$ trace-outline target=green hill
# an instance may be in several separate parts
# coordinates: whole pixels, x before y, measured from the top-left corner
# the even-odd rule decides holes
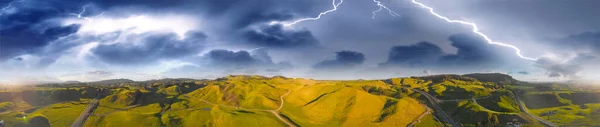
[[[23,103],[6,98],[0,102],[0,106],[6,113],[0,113],[0,119],[5,119],[13,126],[25,126],[31,124],[27,118],[39,117],[44,118],[53,126],[69,126],[87,106],[89,101],[98,94],[98,89],[103,89],[98,106],[85,122],[85,127],[108,126],[147,127],[158,126],[174,127],[189,126],[328,126],[365,126],[369,127],[392,126],[440,126],[447,125],[447,121],[440,121],[441,113],[431,110],[432,106],[424,96],[414,90],[423,91],[438,99],[440,106],[454,120],[464,126],[504,126],[506,122],[515,119],[529,126],[540,126],[538,122],[520,111],[517,100],[511,91],[509,82],[512,78],[497,74],[487,75],[479,74],[475,75],[440,75],[420,77],[396,78],[381,80],[317,80],[298,78],[251,76],[229,76],[212,80],[176,79],[168,79],[137,82],[126,80],[106,80],[116,84],[102,84],[68,89],[60,88],[30,90],[17,94],[7,94],[23,98]],[[36,97],[26,97],[21,95],[36,95]],[[30,109],[21,113],[20,109]],[[560,95],[570,99],[572,96]]]
[[[164,95],[172,99],[160,99],[156,101],[157,107],[148,107],[143,103],[138,107],[122,110],[135,104],[135,92],[128,90],[116,91],[100,101],[101,105],[108,106],[99,108],[97,112],[102,115],[91,117],[85,126],[109,126],[109,123],[117,123],[121,125],[136,126],[186,126],[197,125],[220,126],[353,126],[361,125],[368,126],[405,126],[412,122],[425,112],[426,107],[414,98],[400,96],[401,92],[380,80],[352,81],[319,81],[307,79],[296,79],[280,77],[269,78],[258,76],[229,76],[224,78],[201,83],[206,85],[188,93],[178,90],[176,85],[160,88],[154,93],[150,91],[144,94]],[[141,112],[145,110],[155,110],[155,112]],[[110,106],[117,107],[111,111]],[[147,99],[159,99],[157,98],[143,98]],[[145,108],[139,111],[138,108]]]

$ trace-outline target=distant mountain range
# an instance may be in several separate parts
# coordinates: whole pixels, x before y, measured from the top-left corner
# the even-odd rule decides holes
[[[449,79],[456,79],[468,81],[472,81],[491,82],[502,84],[513,84],[517,85],[521,84],[525,84],[526,82],[516,80],[512,76],[504,74],[498,73],[475,73],[471,74],[466,74],[462,75],[452,74],[445,74],[425,76],[413,77],[409,78],[415,78],[425,80],[430,80],[435,83],[443,81]],[[133,81],[135,80],[120,78],[122,79],[112,79],[104,80],[89,82],[71,81],[67,81],[61,84],[77,84],[100,85],[108,85],[112,84],[131,83],[161,83],[166,84],[174,82],[195,81],[202,81],[208,79],[202,79],[180,78],[170,78],[160,79],[141,81]],[[287,77],[281,76],[273,76],[280,78],[285,78]],[[216,79],[221,79],[234,76],[234,75]]]

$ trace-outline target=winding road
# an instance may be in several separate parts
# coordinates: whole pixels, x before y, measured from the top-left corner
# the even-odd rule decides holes
[[[475,98],[465,99],[453,99],[443,100],[435,98],[438,102],[456,102],[470,100],[475,100],[488,98],[492,96],[493,95],[487,95],[489,96]]]
[[[274,110],[270,110],[269,112],[273,113],[277,118],[278,116],[278,118],[289,126],[292,127],[296,127],[295,124],[294,124],[281,116],[279,113],[279,112],[283,106],[284,104],[284,97],[288,95],[291,91],[289,89],[288,92],[281,96],[280,95],[281,104],[278,109]]]
[[[101,97],[102,90],[100,90],[97,94],[95,98],[91,101],[87,108],[83,111],[77,119],[71,126],[72,127],[82,127],[85,123],[86,121],[93,112],[98,106],[98,102]]]
[[[535,115],[530,113],[527,109],[524,103],[524,102],[521,101],[517,94],[509,94],[512,96],[517,99],[517,103],[519,103],[519,107],[521,110],[522,111],[531,117],[534,118],[539,121],[543,123],[548,126],[553,127],[559,127],[559,126],[552,123],[536,116]],[[512,93],[514,93],[513,91]]]
[[[439,105],[438,103],[439,101],[440,100],[431,95],[423,91],[417,90],[412,88],[408,88],[407,86],[407,88],[412,90],[418,92],[426,97],[431,104],[435,111],[436,112],[438,112],[442,119],[452,126],[455,127],[462,127],[462,125],[457,123],[457,122],[453,120],[453,118],[448,115]]]
[[[452,101],[472,100],[475,103],[479,105],[476,100],[478,99],[482,99],[490,97],[491,96],[482,97],[478,98],[466,99],[444,100],[437,99],[437,98],[431,95],[426,92],[418,90],[411,88],[407,88],[413,90],[420,93],[426,97],[429,100],[436,112],[439,112],[443,119],[453,126],[457,127],[461,126],[454,121],[453,121],[451,117],[448,116],[438,104],[439,102]],[[517,103],[519,103],[519,108],[525,113],[531,117],[539,121],[547,126],[554,127],[560,127],[550,122],[536,116],[530,113],[527,109],[523,102],[514,94],[509,94],[512,96],[517,99]],[[500,113],[502,113],[491,110],[490,110],[482,106],[480,107],[482,107],[486,110],[491,112]],[[512,114],[514,113],[510,113],[508,114]]]

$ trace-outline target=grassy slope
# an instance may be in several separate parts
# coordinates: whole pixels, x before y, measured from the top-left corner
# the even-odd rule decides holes
[[[442,126],[434,117],[434,116],[430,114],[431,115],[427,115],[423,117],[419,123],[415,124],[415,127],[437,127]]]
[[[285,97],[285,103],[281,111],[282,116],[288,118],[295,124],[302,126],[357,126],[361,125],[372,126],[405,126],[412,121],[426,110],[413,98],[394,98],[372,94],[386,94],[390,91],[395,91],[381,81],[317,81],[302,79],[291,79],[277,78],[269,79],[258,77],[239,76],[241,77],[230,77],[226,80],[208,83],[209,85],[188,94],[189,98],[181,97],[182,101],[172,104],[171,109],[162,115],[162,123],[168,126],[195,125],[228,126],[287,126],[272,114],[263,110],[270,110],[277,109],[281,101],[279,97],[289,90],[294,91]],[[370,93],[362,88],[369,88]],[[202,100],[210,102],[205,104]]]
[[[369,85],[373,87],[380,87],[383,89],[391,89],[379,81],[358,81],[340,82],[332,81],[330,82],[322,82],[312,85],[310,85],[299,88],[286,97],[286,105],[284,105],[282,113],[287,116],[298,125],[303,126],[405,126],[426,110],[415,100],[411,98],[400,98],[400,99],[374,95],[360,89],[363,86]]]
[[[480,105],[473,103],[473,101],[461,101],[459,102],[445,102],[441,104],[445,111],[450,114],[453,118],[457,120],[465,126],[505,126],[506,121],[510,121],[513,119],[517,119],[521,122],[526,124],[530,126],[541,126],[538,122],[530,118],[526,118],[527,116],[520,114],[515,114],[496,112],[491,112],[487,111]]]
[[[416,99],[407,96],[412,92],[406,89],[402,89],[396,86],[406,86],[425,90],[441,98],[454,99],[463,99],[473,97],[483,97],[497,94],[494,90],[487,88],[489,84],[485,84],[477,81],[449,80],[436,83],[414,78],[399,78],[391,79],[392,86],[388,85],[382,81],[374,80],[330,81],[318,81],[302,79],[268,78],[253,76],[234,76],[219,80],[207,82],[207,86],[175,98],[179,101],[167,104],[161,104],[162,113],[155,113],[154,117],[158,119],[160,125],[169,126],[203,125],[212,126],[287,126],[273,114],[261,110],[270,110],[277,109],[281,103],[279,97],[289,90],[293,91],[284,98],[285,104],[280,111],[282,116],[299,126],[405,126],[414,120],[426,110]],[[455,115],[463,124],[475,126],[490,123],[500,124],[513,118],[519,118],[520,115],[502,114],[497,112],[514,112],[518,111],[513,99],[506,95],[501,94],[487,99],[483,99],[476,104],[469,101],[458,103],[446,103],[446,109]],[[180,92],[172,86],[165,89],[160,89],[158,93],[174,96]],[[430,121],[417,124],[423,126],[438,126],[432,116],[426,116],[421,121]],[[482,106],[495,111],[491,112],[484,110]],[[112,119],[103,119],[102,122],[110,122]],[[142,107],[137,107],[130,110],[135,110]],[[116,118],[124,116],[111,116]],[[126,92],[120,91],[114,94]]]
[[[479,82],[471,82],[458,80],[454,79],[449,79],[451,80],[446,80],[440,83],[437,83],[428,87],[428,88],[433,91],[429,91],[429,93],[436,96],[441,99],[467,99],[473,97],[482,97],[489,96],[492,91],[491,89],[488,89],[484,87],[483,83]]]
[[[417,87],[410,85],[410,87],[425,91],[443,100],[453,100],[458,99],[463,101],[456,102],[448,101],[442,102],[441,105],[445,111],[455,119],[465,126],[503,126],[507,121],[511,121],[513,119],[517,119],[529,126],[539,126],[539,123],[533,119],[523,114],[521,114],[515,99],[508,93],[510,92],[500,89],[493,89],[497,88],[496,84],[491,82],[485,83],[469,78],[448,76],[446,77],[435,77],[431,78],[436,82],[430,82],[426,85],[422,85],[423,83]],[[481,98],[475,103],[469,99],[474,98]],[[426,82],[419,79],[415,79],[419,82]]]
[[[513,97],[508,94],[511,94],[507,91],[496,91],[498,92],[494,92],[491,94],[493,95],[488,98],[481,99],[477,100],[480,105],[490,110],[501,112],[517,113],[520,112],[519,106],[518,105],[516,101]]]
[[[10,110],[14,107],[14,103],[12,102],[0,102],[0,112],[2,112]]]
[[[600,121],[597,120],[600,118],[600,104],[585,104],[585,106],[573,105],[564,106],[547,108],[535,109],[529,109],[532,113],[539,116],[544,119],[561,126],[575,126],[596,125],[600,125]],[[541,115],[542,113],[547,112],[551,112],[556,110],[556,114],[551,115],[549,116],[545,115]]]

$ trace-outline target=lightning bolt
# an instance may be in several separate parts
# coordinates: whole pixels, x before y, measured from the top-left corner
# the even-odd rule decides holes
[[[415,0],[411,0],[412,3],[417,5],[428,10],[431,14],[439,18],[451,23],[459,23],[459,24],[471,26],[472,30],[472,32],[482,37],[486,40],[487,43],[511,48],[515,50],[516,55],[523,59],[535,61],[539,58],[535,58],[527,57],[521,54],[521,50],[517,47],[512,45],[499,42],[496,42],[492,40],[485,34],[481,32],[477,25],[477,24],[470,22],[460,20],[456,20],[450,19],[435,12],[434,9],[422,3],[418,2]],[[317,17],[300,19],[289,23],[284,23],[284,26],[289,27],[298,23],[306,21],[312,21],[320,19],[323,15],[330,13],[337,10],[339,5],[341,5],[344,1],[342,0],[338,3],[336,3],[336,0],[332,0],[333,9],[328,10],[320,13]],[[373,0],[379,7],[379,9],[372,12],[373,16],[371,17],[374,19],[377,13],[383,10],[384,9],[388,10],[388,13],[393,16],[399,16],[399,14],[395,13],[395,12],[388,8],[379,1],[377,0]],[[269,24],[279,23],[281,22],[272,22]]]
[[[256,50],[263,49],[265,48],[268,49],[267,47],[257,47],[259,48],[255,48],[247,51],[248,52],[252,52]]]
[[[322,15],[329,14],[327,13],[333,12],[337,10],[339,5],[341,5],[344,1],[342,0],[338,3],[335,2],[338,0],[332,0],[333,9],[328,10],[320,13],[319,14],[317,17],[309,18],[305,18],[294,21],[293,22],[284,24],[284,26],[289,27],[298,23],[305,21],[310,21],[308,20],[312,21],[320,19]]]
[[[338,7],[345,1],[341,0],[338,4],[337,2],[336,4],[337,0],[332,0],[332,2],[333,8],[329,10],[319,13],[320,14],[316,17],[310,18],[305,18],[293,21],[293,22],[288,23],[284,23],[285,28],[286,27],[290,27],[298,23],[306,21],[312,21],[320,19],[322,16],[335,11],[339,8]],[[383,9],[387,10],[390,15],[394,17],[399,16],[401,16],[400,15],[390,9],[377,0],[373,0],[379,8],[379,9],[372,12],[373,16],[371,17],[374,19],[377,13],[383,10]],[[270,23],[271,25],[276,24],[281,22],[272,22]]]
[[[379,1],[377,0],[373,0],[373,2],[375,2],[379,8],[379,9],[372,12],[373,16],[372,14],[372,19],[375,19],[376,13],[377,13],[383,10],[384,9],[386,9],[390,15],[394,17],[399,16],[400,16],[400,15],[388,8]]]
[[[4,11],[11,7],[13,3],[18,2],[23,2],[26,0],[14,0],[16,1],[9,2],[7,6],[1,9]]]
[[[439,14],[434,11],[434,9],[422,3],[418,2],[415,0],[411,0],[412,3],[417,5],[428,10],[431,14],[439,18],[451,23],[457,23],[465,25],[471,26],[473,32],[482,37],[490,44],[498,45],[511,48],[515,50],[517,55],[521,58],[523,59],[535,61],[539,58],[533,58],[527,57],[521,54],[521,50],[515,46],[498,42],[492,41],[488,36],[481,32],[480,31],[477,25],[477,24],[470,22],[459,20],[453,20]]]
[[[105,13],[103,11],[101,14],[91,17],[82,16],[83,14],[84,13],[85,13],[87,7],[92,5],[88,4],[83,6],[82,7],[82,11],[79,13],[78,14],[74,13],[70,13],[70,15],[73,15],[78,17],[76,18],[88,20],[89,22],[93,21],[93,18],[100,16],[101,16]]]

